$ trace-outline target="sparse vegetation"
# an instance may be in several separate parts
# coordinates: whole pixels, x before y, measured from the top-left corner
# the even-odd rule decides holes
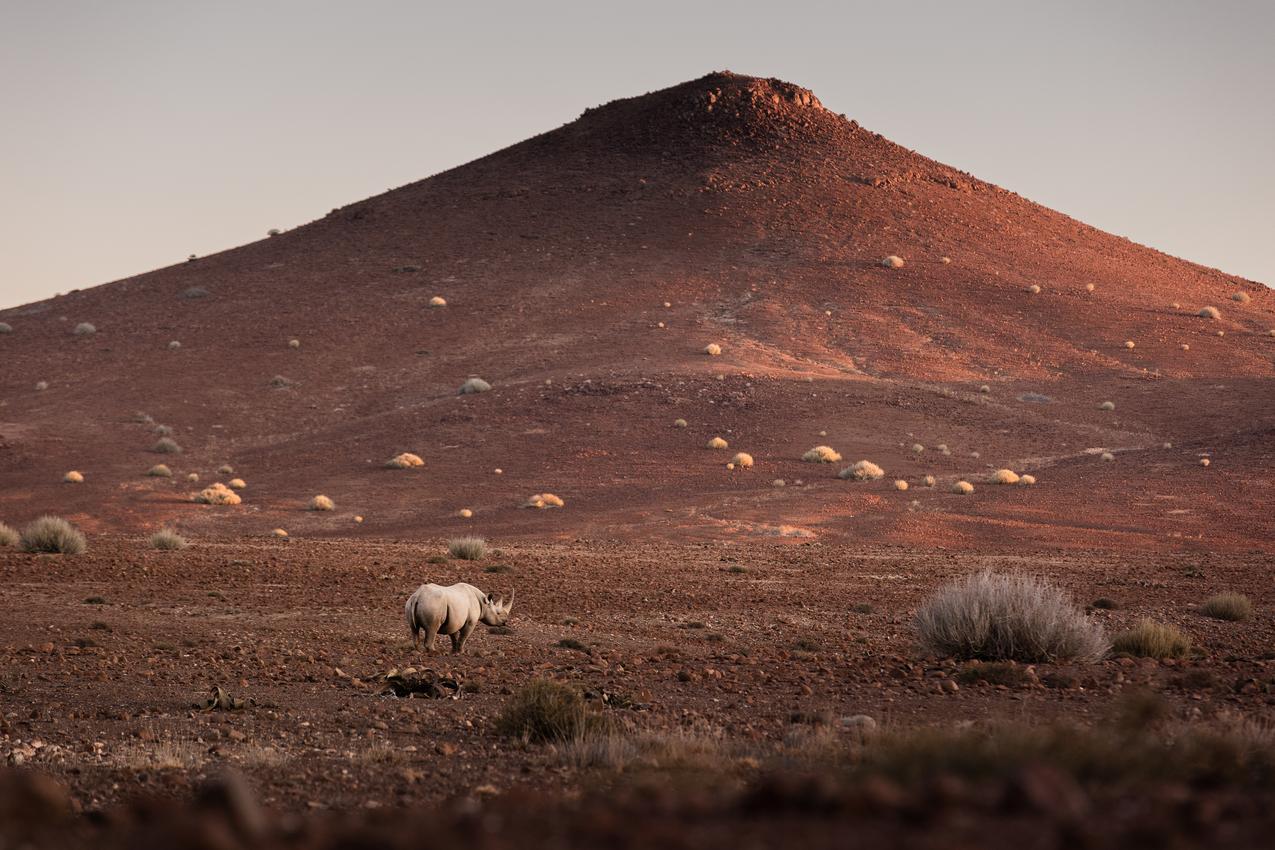
[[[894,489],[898,491],[905,491],[909,489],[909,485],[907,481],[902,479],[898,479],[893,482]]]
[[[901,268],[905,265],[905,261],[900,257],[896,255],[890,255],[882,259],[881,264],[885,267],[893,269]]]
[[[446,306],[447,303],[445,299],[440,296],[432,296],[429,301],[429,307],[441,307]]]
[[[1031,294],[1039,294],[1042,290],[1040,286],[1036,284],[1033,284],[1027,287],[1027,291]]]
[[[474,394],[486,392],[491,390],[491,385],[483,379],[476,377],[471,377],[464,382],[459,388],[458,393],[460,395]]]
[[[13,327],[9,323],[5,322],[0,322],[0,334],[8,334],[13,332]]]
[[[1100,455],[1100,459],[1104,462],[1113,462],[1115,458],[1114,454],[1110,452],[1104,452]]]
[[[234,490],[241,490],[246,489],[247,485],[245,481],[241,478],[233,478],[228,483],[229,487]]]
[[[200,479],[200,475],[196,472],[191,472],[186,475],[186,481],[190,483],[197,483]]]
[[[834,463],[842,461],[842,455],[834,449],[825,445],[819,445],[812,448],[803,454],[802,459],[805,462],[818,463]]]
[[[242,499],[238,494],[222,483],[216,482],[193,496],[192,500],[199,503],[211,505],[228,506],[240,505]]]
[[[385,467],[393,469],[405,469],[423,466],[424,462],[418,455],[408,452],[403,452],[393,457],[385,463]]]
[[[947,585],[930,597],[917,612],[915,623],[922,645],[939,656],[986,660],[1013,660],[1028,663],[1066,659],[1089,661],[1100,659],[1108,647],[1102,628],[1087,618],[1062,591],[1040,579],[1028,576],[981,572]]]
[[[81,322],[74,327],[73,333],[78,336],[82,336],[95,334],[97,330],[93,324],[86,322]]]
[[[146,473],[148,477],[154,477],[171,478],[173,474],[170,468],[164,464],[156,464],[149,469]]]
[[[182,346],[181,342],[177,340],[171,340],[167,346],[169,350],[179,350]]]
[[[270,386],[277,389],[287,389],[295,386],[295,382],[285,376],[279,375],[274,375],[270,381]]]
[[[171,551],[185,549],[188,545],[188,541],[173,529],[161,529],[149,538],[150,547],[157,550]]]
[[[968,495],[974,493],[974,487],[970,482],[963,480],[959,480],[952,485],[951,492],[960,495]]]
[[[470,536],[449,539],[447,546],[449,554],[455,558],[472,561],[481,559],[486,555],[487,545],[485,538]]]
[[[922,454],[925,449],[924,445],[918,443],[914,443],[911,447],[911,451],[915,454]]]
[[[717,356],[721,354],[722,350],[721,346],[716,343],[710,343],[704,347],[704,353],[710,356]]]
[[[1129,340],[1124,343],[1124,348],[1131,350],[1136,347],[1136,342]]]
[[[31,522],[23,529],[20,540],[21,550],[32,553],[82,554],[87,548],[87,542],[83,534],[64,518],[48,515],[44,515]]]
[[[1019,483],[1021,479],[1019,475],[1012,470],[1006,468],[997,470],[992,477],[993,483],[1000,485],[1011,485]]]
[[[48,381],[40,380],[34,385],[34,389],[38,392],[47,390],[49,386]]]
[[[21,536],[17,531],[4,523],[0,521],[0,547],[16,547],[20,544]]]
[[[1139,657],[1147,657],[1159,659],[1168,658],[1180,659],[1189,656],[1192,645],[1191,638],[1173,626],[1156,622],[1150,619],[1143,619],[1132,628],[1117,634],[1112,640],[1112,651]]]
[[[218,468],[218,473],[224,475],[233,474],[234,468],[228,464],[224,464]]]
[[[1025,668],[1013,662],[1002,662],[992,661],[972,664],[958,672],[955,677],[961,685],[970,685],[984,683],[1012,688],[1021,686],[1029,682],[1029,678]]]
[[[1227,592],[1211,596],[1203,602],[1199,609],[1201,614],[1214,619],[1235,622],[1248,620],[1252,614],[1253,607],[1249,598],[1241,593]]]
[[[924,486],[931,488],[936,486],[936,479],[934,475],[926,474],[923,479]]]
[[[325,495],[320,494],[313,497],[308,504],[308,509],[312,511],[332,511],[336,508],[333,500]]]
[[[1099,409],[1105,411],[1111,411],[1115,410],[1115,406],[1114,402],[1110,401],[1104,401],[1099,405]]]
[[[688,423],[686,419],[679,418],[674,421],[674,426],[678,428],[684,428],[688,427]]]
[[[65,473],[62,480],[66,483],[71,483],[76,484],[83,483],[85,477],[78,471],[72,470]]]
[[[738,452],[733,457],[731,462],[735,467],[744,468],[751,468],[754,464],[754,460],[750,453]]]
[[[1247,292],[1241,291],[1237,291],[1231,296],[1232,300],[1238,303],[1245,304],[1251,301],[1251,297]]]
[[[709,449],[719,450],[728,448],[728,442],[720,437],[714,437],[709,440],[706,447]]]
[[[842,479],[852,479],[857,481],[870,480],[878,480],[885,476],[884,470],[873,462],[866,460],[860,460],[853,465],[842,470],[837,476]]]
[[[604,732],[607,725],[603,716],[590,710],[579,690],[568,685],[547,679],[537,678],[513,693],[505,703],[495,721],[496,732],[507,737],[524,739],[534,743],[565,743],[580,739],[586,735]]]
[[[152,447],[152,451],[156,453],[171,454],[181,453],[183,449],[176,441],[169,437],[161,437]]]
[[[461,508],[457,513],[458,516],[462,518],[471,518],[473,515],[473,511],[468,508]]]
[[[1024,474],[1019,477],[1019,485],[1027,486],[1034,485],[1037,480],[1035,476],[1030,474]]]
[[[1205,306],[1198,311],[1197,315],[1200,317],[1210,319],[1220,319],[1220,312],[1217,307],[1209,306]]]
[[[281,528],[274,528],[271,533],[274,537],[279,538],[286,538],[289,536],[287,531]]]
[[[556,495],[551,493],[540,493],[531,496],[520,506],[526,508],[544,509],[549,508],[561,508],[565,506],[564,501]]]
[[[291,338],[288,342],[288,346],[293,349],[299,349],[301,346],[301,341],[297,338]]]

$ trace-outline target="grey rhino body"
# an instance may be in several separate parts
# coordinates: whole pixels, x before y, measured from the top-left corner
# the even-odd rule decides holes
[[[444,586],[431,583],[422,585],[408,598],[405,608],[407,624],[412,633],[414,649],[419,649],[423,630],[426,650],[434,654],[436,638],[440,633],[451,637],[453,653],[460,653],[471,632],[480,621],[489,626],[505,625],[513,603],[513,593],[507,603],[503,599],[485,593],[473,585],[462,583]]]

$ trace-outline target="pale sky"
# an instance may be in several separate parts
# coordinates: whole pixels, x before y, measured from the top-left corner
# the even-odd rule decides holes
[[[108,281],[232,247],[322,216],[330,209],[433,174],[570,121],[588,107],[722,70],[782,78],[812,89],[827,107],[918,151],[1089,223],[1191,260],[1275,285],[1275,2],[800,2],[489,3],[359,2],[0,0],[0,309]]]

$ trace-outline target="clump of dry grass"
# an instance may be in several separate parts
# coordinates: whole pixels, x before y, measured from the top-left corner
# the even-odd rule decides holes
[[[1203,602],[1199,609],[1202,614],[1214,619],[1236,622],[1248,620],[1252,614],[1253,607],[1249,598],[1242,594],[1231,592],[1226,592],[1209,597]]]
[[[565,502],[561,498],[554,494],[550,493],[541,493],[530,496],[520,507],[529,508],[541,509],[552,508],[561,508],[565,506]]]
[[[1111,411],[1115,410],[1115,406],[1114,402],[1110,401],[1104,401],[1099,405],[1099,409],[1105,411]]]
[[[925,450],[924,445],[919,443],[915,443],[911,445],[911,451],[915,454],[922,454]]]
[[[288,346],[293,349],[299,349],[301,346],[301,341],[297,338],[290,338],[288,344]]]
[[[477,377],[471,377],[464,382],[460,387],[458,391],[459,395],[475,394],[490,391],[492,387],[489,383],[482,379]]]
[[[287,531],[281,528],[274,528],[271,533],[273,537],[280,538],[286,538],[289,536]]]
[[[1100,459],[1104,462],[1114,462],[1115,458],[1114,454],[1110,452],[1104,452],[1100,455]]]
[[[881,264],[885,267],[893,269],[901,268],[905,265],[905,261],[900,257],[896,255],[890,255],[882,259]]]
[[[1037,480],[1032,474],[1024,474],[1020,476],[1018,483],[1021,485],[1027,486],[1034,485]]]
[[[721,354],[722,350],[721,346],[716,343],[710,343],[704,347],[704,353],[710,356],[717,356]]]
[[[1127,340],[1124,344],[1124,348],[1131,350],[1136,347],[1136,343],[1131,340]]]
[[[1012,470],[1006,468],[997,470],[992,477],[993,483],[1000,485],[1011,485],[1019,483],[1021,479],[1019,475]]]
[[[710,439],[706,445],[707,448],[716,450],[725,449],[728,447],[728,442],[720,437],[714,437]]]
[[[473,514],[472,510],[468,508],[461,508],[457,513],[458,516],[462,518],[472,518]]]
[[[229,487],[234,490],[241,490],[246,489],[247,485],[245,481],[241,478],[233,478],[228,483]]]
[[[63,482],[68,483],[75,483],[73,484],[83,483],[85,477],[78,471],[72,470],[65,473],[63,477]]]
[[[177,340],[171,340],[167,346],[169,350],[179,350],[182,346],[181,342]]]
[[[1244,304],[1251,301],[1251,297],[1247,292],[1241,291],[1236,291],[1231,297],[1232,300],[1238,303]]]
[[[495,727],[498,733],[507,737],[521,739],[534,743],[557,743],[562,744],[604,731],[606,722],[604,716],[590,709],[578,689],[549,679],[537,678],[513,693],[507,700],[496,718]]]
[[[164,464],[156,464],[149,469],[146,473],[148,477],[156,477],[171,478],[173,474],[170,468]]]
[[[203,504],[225,506],[239,505],[242,500],[238,494],[222,483],[216,482],[193,496],[191,500]]]
[[[184,549],[188,546],[188,541],[173,529],[162,529],[149,537],[149,543],[152,548],[157,550],[172,551]]]
[[[228,464],[224,464],[218,468],[218,473],[225,475],[233,474],[234,468]]]
[[[200,479],[200,475],[196,472],[191,472],[186,475],[186,481],[192,483],[197,483]]]
[[[287,389],[295,386],[295,382],[283,375],[275,375],[270,380],[270,386],[277,389]]]
[[[0,547],[15,547],[19,546],[21,539],[21,535],[16,530],[0,521]]]
[[[936,479],[934,475],[926,474],[923,479],[924,486],[932,488],[936,485]]]
[[[408,452],[403,452],[393,457],[385,463],[385,467],[395,469],[405,469],[423,466],[424,462],[418,455]]]
[[[894,480],[893,487],[898,491],[905,491],[909,489],[909,485],[907,481],[902,479]]]
[[[842,461],[842,455],[831,447],[824,445],[818,445],[805,452],[802,457],[802,461],[814,463],[835,463]]]
[[[960,495],[968,495],[974,493],[974,487],[970,482],[963,480],[959,480],[952,485],[951,492]]]
[[[38,392],[47,390],[49,386],[48,382],[44,380],[40,380],[34,385],[34,389]]]
[[[1209,306],[1205,306],[1198,311],[1197,315],[1200,317],[1210,319],[1220,319],[1220,312],[1217,307]]]
[[[169,437],[161,437],[152,447],[152,451],[156,453],[174,454],[183,452],[182,447],[174,440]]]
[[[86,322],[81,322],[74,327],[73,333],[78,336],[91,335],[96,333],[97,329],[93,324]]]
[[[1039,294],[1042,290],[1040,286],[1036,284],[1031,284],[1033,285],[1028,286],[1026,291],[1032,294]]]
[[[9,323],[5,322],[0,322],[0,334],[8,334],[13,332],[13,327]]]
[[[66,520],[60,517],[46,515],[38,518],[27,525],[21,533],[20,544],[23,551],[33,553],[81,554],[87,549],[87,543],[84,535]]]
[[[429,301],[429,307],[441,307],[446,306],[447,303],[445,299],[440,296],[432,296]]]
[[[308,504],[308,509],[312,511],[332,511],[336,508],[333,500],[325,495],[320,494],[313,497]]]
[[[838,473],[838,477],[844,480],[851,479],[858,481],[869,480],[878,480],[885,476],[884,470],[876,464],[868,460],[860,460],[853,465],[842,470]]]
[[[1108,644],[1101,627],[1092,621],[1059,589],[1035,577],[981,572],[943,587],[926,601],[916,614],[915,623],[922,645],[940,656],[987,660],[1013,660],[1030,663],[1067,659],[1094,661],[1105,655]]]
[[[680,428],[684,428],[688,427],[688,423],[686,419],[679,418],[674,421],[675,427]]]
[[[1150,619],[1142,619],[1132,628],[1116,635],[1112,640],[1112,651],[1140,657],[1161,658],[1185,658],[1190,654],[1192,642],[1190,637],[1173,626],[1159,623]]]
[[[743,452],[737,452],[730,462],[733,466],[741,468],[750,468],[754,466],[754,459],[750,454]]]
[[[1200,459],[1199,464],[1204,467],[1208,467],[1211,462],[1209,458],[1205,457]]]
[[[484,538],[473,536],[466,536],[449,540],[447,545],[449,554],[455,558],[472,561],[481,559],[485,556],[487,549],[487,544]]]

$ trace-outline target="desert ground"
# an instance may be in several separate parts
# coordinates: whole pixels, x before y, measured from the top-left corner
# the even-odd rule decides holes
[[[606,105],[555,131],[239,248],[0,313],[0,520],[20,532],[43,514],[62,516],[87,536],[83,553],[0,551],[0,846],[410,847],[467,842],[488,846],[843,846],[851,839],[898,847],[1257,846],[1268,841],[1275,801],[1275,511],[1275,299],[1264,285],[1185,262],[1100,231],[889,142],[788,83],[723,73]],[[983,572],[1043,580],[1104,650],[1093,657],[989,661],[927,645],[917,615],[945,586]],[[467,582],[515,602],[505,627],[478,626],[461,655],[413,649],[403,602],[423,582]],[[546,682],[563,686],[570,729],[544,737],[510,725],[518,702]],[[1148,621],[1174,629],[1179,643],[1160,652],[1118,639]],[[1250,607],[1224,620],[1205,601],[1241,593]],[[481,558],[451,556],[450,539],[485,537]],[[165,529],[189,544],[163,552],[150,539]],[[818,445],[839,457],[824,464],[802,459]],[[882,473],[841,476],[862,459]],[[489,389],[458,392],[473,377]]]

